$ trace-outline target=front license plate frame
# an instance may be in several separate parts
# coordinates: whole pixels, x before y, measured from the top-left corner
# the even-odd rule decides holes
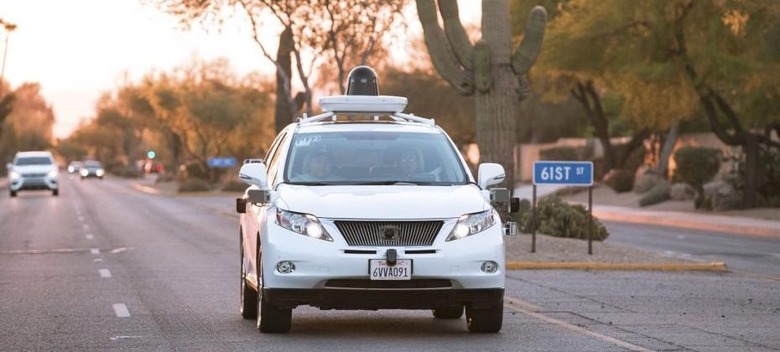
[[[395,265],[393,266],[388,265],[386,259],[369,259],[369,276],[370,280],[388,281],[390,280],[394,281],[411,280],[413,264],[412,259],[397,259]]]

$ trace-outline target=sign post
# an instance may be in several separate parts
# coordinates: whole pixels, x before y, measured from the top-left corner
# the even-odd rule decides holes
[[[537,185],[587,186],[589,190],[588,205],[588,254],[592,255],[592,197],[593,175],[593,163],[580,161],[538,161],[534,161],[533,184],[532,215],[532,247],[531,252],[534,253],[536,245],[536,191]]]

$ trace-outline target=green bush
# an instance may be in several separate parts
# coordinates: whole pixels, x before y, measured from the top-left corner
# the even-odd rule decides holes
[[[758,195],[757,206],[762,207],[780,207],[780,149],[771,147],[759,146],[757,163],[758,167],[756,174],[756,188]],[[745,178],[746,162],[744,153],[741,153],[736,156],[731,158],[734,160],[733,168],[724,180],[729,183],[737,190],[744,190],[745,186]]]
[[[210,186],[208,181],[202,179],[196,178],[191,178],[179,184],[178,193],[191,192],[197,192],[210,191]]]
[[[679,181],[687,183],[693,186],[697,191],[701,192],[703,185],[713,179],[720,169],[720,159],[721,157],[719,149],[702,147],[684,147],[677,150],[674,155],[676,166],[674,177],[675,181]]]
[[[628,192],[632,190],[634,181],[634,176],[633,172],[626,170],[616,169],[612,169],[604,176],[603,183],[608,186],[612,189],[617,193]]]
[[[585,207],[581,205],[575,205],[567,203],[557,196],[546,197],[537,202],[536,216],[537,232],[556,237],[572,238],[588,240],[588,219],[589,215]],[[531,208],[525,211],[517,214],[516,218],[521,231],[528,233],[533,232],[532,221],[532,215]],[[592,221],[593,230],[592,235],[592,239],[598,241],[603,241],[610,235],[605,227],[594,217]]]

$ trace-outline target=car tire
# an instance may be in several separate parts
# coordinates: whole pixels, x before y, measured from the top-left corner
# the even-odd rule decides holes
[[[478,309],[471,308],[469,304],[466,307],[466,319],[468,330],[473,333],[496,333],[501,330],[503,321],[503,299],[500,302],[490,307]]]
[[[16,197],[17,195],[17,191],[15,191],[11,190],[10,193],[10,197]]]
[[[53,191],[52,189],[52,194],[55,198],[56,197],[59,195],[58,189],[54,189]]]
[[[450,307],[441,307],[433,309],[433,316],[437,319],[459,319],[463,316],[464,308],[461,304],[460,306]]]
[[[258,296],[257,305],[258,309],[257,314],[257,329],[263,333],[288,333],[291,328],[291,321],[292,309],[282,309],[275,306],[266,300],[263,300],[262,270],[261,254],[258,249],[257,265],[258,275]]]
[[[241,238],[240,243],[241,272],[240,275],[240,314],[245,319],[256,319],[258,311],[257,307],[258,299],[258,293],[249,286],[246,281],[246,269],[244,263],[244,248],[243,237],[240,233]]]

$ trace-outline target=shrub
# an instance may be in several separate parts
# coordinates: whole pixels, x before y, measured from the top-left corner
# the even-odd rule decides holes
[[[677,166],[674,175],[676,181],[681,181],[692,185],[697,191],[701,192],[703,185],[713,179],[718,172],[720,167],[720,150],[714,148],[696,147],[684,147],[677,150],[674,155],[674,159]]]
[[[762,207],[780,207],[780,149],[763,146],[759,146],[757,159],[758,169],[756,173],[756,189],[758,193],[757,206]],[[744,153],[741,153],[736,156],[731,158],[735,161],[733,168],[724,180],[730,184],[737,190],[744,191],[745,183],[745,178],[746,162]]]
[[[210,191],[210,186],[208,181],[202,179],[196,178],[190,178],[179,185],[178,191],[179,193],[190,192],[195,192]]]
[[[588,239],[588,220],[589,214],[584,206],[566,203],[560,198],[556,196],[542,198],[537,204],[536,215],[537,232],[557,237],[584,239]],[[532,213],[530,208],[529,210],[520,213],[516,216],[520,230],[526,233],[530,233],[533,231],[532,224]],[[592,239],[598,241],[603,241],[610,235],[605,227],[593,216],[591,225],[593,229],[592,235]]]
[[[633,186],[634,180],[634,176],[633,172],[626,170],[616,169],[612,169],[604,176],[603,183],[605,184],[618,193],[626,192],[631,191]]]

